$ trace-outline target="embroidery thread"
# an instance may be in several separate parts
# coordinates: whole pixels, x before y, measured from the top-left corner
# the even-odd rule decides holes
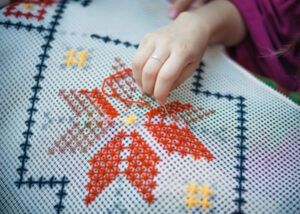
[[[138,118],[134,115],[130,115],[130,116],[123,119],[126,124],[130,125],[136,121],[137,119]]]
[[[139,100],[134,100],[134,96],[130,94],[125,90],[124,89],[124,85],[128,86],[132,92],[137,92],[137,90],[136,86],[134,87],[131,83],[129,83],[134,81],[132,77],[132,70],[128,68],[125,68],[125,64],[121,62],[119,58],[115,58],[115,60],[118,64],[118,66],[113,66],[113,69],[117,72],[104,79],[101,90],[103,94],[109,97],[113,97],[118,99],[124,103],[128,107],[132,106],[130,105],[132,104],[136,104],[141,106],[141,107],[145,106],[151,109],[152,109],[151,105],[147,102],[143,100],[143,102],[140,98]],[[122,94],[118,93],[116,87],[120,88],[122,92]],[[110,92],[107,92],[106,88],[105,88],[107,85]],[[122,84],[119,82],[121,81],[125,82]],[[127,80],[129,79],[131,80],[130,82]],[[116,83],[116,85],[113,84]]]
[[[187,125],[182,128],[179,127],[179,121],[176,115],[184,112],[184,111],[192,109],[194,107],[190,104],[182,104],[179,102],[173,102],[165,105],[166,110],[161,106],[155,109],[153,109],[149,112],[145,114],[148,118],[148,121],[144,125],[153,137],[162,145],[164,149],[168,151],[168,155],[174,152],[179,152],[183,157],[189,154],[193,156],[195,159],[199,159],[203,157],[207,159],[207,161],[211,161],[213,158],[212,154],[205,147],[192,133]],[[169,124],[164,123],[164,119],[167,117],[167,112],[170,117],[175,118],[175,121]],[[158,123],[154,123],[154,118],[159,116],[160,120]]]
[[[106,99],[99,91],[97,88],[91,91],[83,90],[77,91],[73,89],[68,92],[67,94],[66,90],[62,89],[59,91],[59,95],[65,100],[75,114],[76,118],[71,128],[68,128],[65,134],[62,134],[58,140],[54,141],[54,146],[48,148],[48,154],[54,155],[55,151],[63,154],[67,151],[74,154],[78,150],[84,153],[86,153],[89,146],[93,146],[95,140],[100,140],[101,136],[107,132],[109,128],[113,126],[114,124],[113,118],[117,117],[119,114],[115,109]]]
[[[67,60],[63,63],[67,65],[68,69],[69,68],[73,65],[77,65],[78,67],[82,67],[86,65],[86,61],[85,61],[88,56],[89,56],[86,51],[78,52],[74,49],[68,52],[67,53],[65,57]]]
[[[188,199],[184,200],[184,201],[188,206],[189,209],[192,209],[194,206],[201,205],[203,210],[206,211],[209,207],[213,205],[213,203],[208,200],[208,196],[212,195],[213,193],[213,191],[208,187],[210,186],[206,185],[198,189],[196,183],[193,182],[192,184],[186,187],[186,189],[189,193]],[[200,196],[197,195],[197,193],[200,193]]]
[[[6,8],[6,9],[3,14],[7,17],[8,16],[13,16],[17,18],[20,17],[24,17],[27,19],[34,18],[40,21],[44,19],[44,15],[47,13],[46,8],[56,2],[58,1],[48,0],[40,0],[38,1],[30,1],[14,2],[10,3]],[[34,8],[32,7],[37,7],[36,11],[34,12],[30,10]],[[25,12],[19,9],[19,6],[22,6],[23,10],[27,11]]]
[[[159,173],[155,166],[160,160],[156,154],[147,143],[143,140],[141,136],[134,131],[129,134],[121,131],[96,154],[93,157],[89,162],[91,166],[91,170],[87,174],[89,178],[89,183],[85,186],[88,192],[88,194],[84,200],[87,206],[95,200],[97,195],[101,194],[103,190],[107,187],[120,175],[124,175],[138,191],[142,196],[142,198],[150,204],[155,198],[152,192],[157,185],[153,178]],[[125,158],[120,158],[120,153],[125,150],[129,150],[130,154]],[[124,170],[119,170],[119,165],[123,162],[127,162],[129,166]],[[125,146],[121,141],[126,138],[130,138],[131,142],[129,146]]]

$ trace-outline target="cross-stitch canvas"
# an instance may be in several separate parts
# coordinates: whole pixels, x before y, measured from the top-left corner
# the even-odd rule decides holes
[[[127,0],[116,1],[92,0],[71,1],[65,0],[34,0],[14,3],[0,10],[0,143],[1,147],[0,200],[0,213],[299,213],[300,147],[300,108],[280,94],[257,83],[252,76],[227,58],[216,48],[209,49],[192,77],[172,92],[165,107],[159,106],[152,98],[140,93],[132,77],[131,60],[143,35],[169,22],[167,15],[167,3],[163,1]]]

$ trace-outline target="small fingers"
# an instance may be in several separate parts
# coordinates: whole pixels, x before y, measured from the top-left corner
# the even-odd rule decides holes
[[[165,63],[162,67],[157,76],[157,77],[154,90],[154,98],[155,96],[157,102],[161,105],[165,104],[166,101],[170,91],[171,90],[174,83],[180,75],[180,73],[185,66],[186,62],[185,58],[181,57],[180,58],[180,54],[174,54],[171,54],[167,61]]]
[[[132,61],[132,64],[133,76],[136,82],[139,86],[140,87],[142,87],[142,71],[148,59],[152,54],[152,53],[154,50],[154,44],[150,43],[152,44],[147,43],[149,44],[141,45],[139,48]]]
[[[196,68],[197,68],[198,63],[191,63],[187,65],[186,66],[183,70],[183,71],[174,83],[171,90],[173,90],[177,88],[179,86],[186,80],[194,73]]]
[[[195,0],[175,0],[173,3],[172,7],[169,12],[169,17],[173,19],[175,19],[179,14],[180,13],[188,9],[192,4]]]
[[[148,60],[145,65],[142,72],[142,83],[143,89],[146,93],[151,94],[153,94],[153,92],[157,76],[157,75],[164,63],[165,62],[166,62],[169,56],[169,52],[166,48],[164,49],[156,49],[153,53],[148,59]]]

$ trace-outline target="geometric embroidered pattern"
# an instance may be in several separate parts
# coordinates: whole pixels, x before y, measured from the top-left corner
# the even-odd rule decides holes
[[[129,134],[121,131],[96,154],[93,157],[89,162],[91,166],[91,170],[87,173],[90,180],[86,187],[88,194],[84,200],[87,206],[96,199],[97,195],[101,194],[103,190],[111,184],[118,176],[123,175],[130,181],[132,186],[136,187],[138,192],[142,195],[142,198],[150,204],[155,198],[152,192],[157,185],[154,180],[154,177],[158,174],[158,170],[155,167],[158,161],[160,160],[156,154],[147,143],[143,140],[141,136],[134,131]],[[120,170],[119,166],[122,162],[126,162],[128,165],[125,170]],[[129,146],[124,145],[122,142],[125,138],[129,138],[131,142]],[[128,150],[130,154],[126,157],[122,157],[121,153],[126,150]]]
[[[58,1],[50,0],[37,0],[35,1],[30,1],[14,2],[10,4],[6,7],[6,9],[3,14],[7,17],[8,16],[15,16],[16,18],[24,16],[26,19],[33,18],[37,19],[39,21],[43,20],[45,15],[47,11],[44,9],[49,6]],[[33,12],[32,11],[28,11],[28,13],[26,8],[30,5],[33,7],[30,9],[34,8],[34,4],[38,9],[37,10]]]
[[[208,196],[214,193],[211,191],[208,185],[206,185],[198,189],[196,183],[193,182],[192,184],[186,187],[186,189],[189,193],[189,198],[183,201],[187,204],[189,209],[192,209],[194,206],[201,205],[204,211],[207,211],[205,210],[214,204],[208,200]],[[200,191],[201,195],[197,195]]]
[[[76,116],[75,121],[72,126],[66,130],[65,134],[62,134],[58,140],[54,141],[54,146],[49,148],[48,149],[48,154],[53,155],[56,151],[62,154],[66,153],[64,152],[76,153],[77,150],[86,154],[88,146],[93,146],[95,139],[100,140],[101,136],[107,132],[108,128],[113,126],[114,122],[112,119],[119,115],[115,109],[102,95],[97,88],[91,91],[81,90],[78,92],[75,90],[70,90],[69,93],[62,89],[59,92],[59,96],[61,96],[67,103]]]
[[[64,190],[64,185],[67,183],[65,177],[61,178],[61,184],[56,178],[52,177],[46,181],[43,176],[35,180],[30,177],[25,180],[23,176],[27,170],[25,167],[25,163],[29,159],[27,151],[30,146],[28,138],[33,135],[30,129],[31,125],[35,122],[32,115],[36,111],[36,106],[34,105],[38,99],[36,95],[40,89],[39,83],[44,77],[41,75],[45,65],[43,58],[39,67],[39,72],[37,76],[35,76],[37,86],[34,86],[34,95],[32,100],[32,107],[29,112],[29,118],[26,122],[28,129],[23,133],[26,139],[25,143],[21,144],[22,153],[19,157],[22,166],[17,170],[20,175],[20,179],[16,183],[19,187],[28,185],[29,189],[33,186],[41,188],[49,185],[50,188],[57,184],[61,185],[61,190],[56,194],[59,198],[59,203],[55,207],[58,213],[64,208],[62,201],[66,194]],[[246,106],[243,97],[233,97],[230,95],[221,95],[218,93],[213,93],[206,91],[199,91],[197,87],[196,94],[201,93],[208,97],[209,96],[213,96],[218,99],[223,98],[227,98],[230,102],[232,99],[240,102],[236,105],[239,109],[237,112],[239,116],[237,120],[241,125],[237,129],[241,132],[237,137],[240,143],[236,146],[239,152],[236,158],[241,160],[236,167],[240,173],[235,177],[239,184],[235,187],[239,194],[239,198],[235,201],[239,205],[238,213],[241,213],[240,205],[246,201],[241,196],[243,191],[246,191],[242,185],[242,181],[246,180],[243,174],[245,167],[243,164],[245,159],[243,152],[246,148],[244,144],[247,139],[244,134],[245,128],[244,124],[246,120],[245,119],[244,114],[246,114],[245,109]],[[48,57],[47,50],[51,48],[50,43],[56,30],[55,28],[58,24],[57,20],[60,19],[60,16],[67,1],[63,0],[61,5],[56,13],[56,18],[54,15],[53,23],[51,23],[51,29],[45,29],[50,32],[44,53],[44,58]],[[127,47],[133,47],[132,43],[119,41],[119,39],[113,40],[106,36],[99,36],[94,34],[90,36],[93,39],[97,39],[107,42],[115,43],[115,45],[124,45]],[[185,117],[182,117],[180,112],[172,115],[171,114],[169,119],[175,120],[177,127],[181,128],[181,122],[184,121],[186,125],[195,122],[195,120],[184,120]],[[6,16],[12,15],[16,17],[21,16],[28,18],[33,17],[39,20],[44,19],[42,14],[40,18],[29,15],[23,15],[15,11],[7,12]],[[53,0],[35,0],[35,2],[57,2]],[[32,29],[39,29],[36,27],[27,25],[28,32]],[[25,26],[18,23],[14,25],[18,29]],[[82,116],[86,113],[82,113],[81,110],[77,109],[79,116]],[[213,109],[212,111],[206,112],[207,115],[211,115],[215,113]],[[89,2],[92,0],[85,0],[82,2]],[[169,115],[168,114],[165,120],[167,120]],[[74,113],[76,108],[72,109]],[[202,119],[206,116],[204,113]],[[74,92],[78,94],[80,92]],[[31,5],[32,1],[30,1]],[[201,117],[197,119],[201,119]]]
[[[81,67],[86,65],[85,59],[89,56],[86,52],[87,51],[77,52],[77,51],[73,49],[73,50],[67,52],[66,57],[65,55],[66,61],[64,61],[64,65],[65,63],[69,69],[72,65],[78,65],[78,67]]]
[[[58,192],[55,193],[55,196],[58,197],[58,202],[54,206],[54,208],[58,214],[62,212],[65,207],[63,200],[67,197],[66,186],[70,182],[68,178],[63,175],[62,177],[58,178],[54,176],[49,177],[49,172],[46,177],[42,175],[38,177],[30,175],[31,174],[30,169],[26,163],[28,163],[32,154],[30,148],[32,145],[31,138],[34,134],[32,129],[33,125],[36,121],[34,115],[38,110],[36,106],[37,101],[40,100],[39,93],[42,90],[41,83],[44,78],[43,72],[47,67],[45,60],[49,57],[48,50],[52,47],[51,44],[54,39],[54,35],[57,31],[56,29],[59,24],[59,20],[61,19],[65,9],[68,2],[67,0],[61,0],[58,4],[54,13],[51,19],[50,25],[50,29],[45,37],[45,42],[42,46],[42,52],[40,56],[40,62],[36,65],[37,73],[34,77],[34,84],[32,88],[34,94],[29,98],[30,104],[31,102],[30,108],[27,109],[28,114],[28,118],[25,122],[26,126],[26,130],[22,133],[25,139],[20,145],[22,151],[18,158],[20,162],[20,166],[16,170],[19,176],[16,179],[15,183],[18,189],[22,188],[27,187],[32,190],[36,191],[38,189],[48,188],[52,189],[58,186],[59,188]],[[18,22],[15,26],[17,30],[20,25]],[[39,31],[46,28],[37,27],[36,29],[41,29],[37,31]],[[30,31],[32,25],[27,25],[27,26]],[[2,205],[1,209],[4,207]]]
[[[220,94],[219,92],[215,93],[211,93],[210,91],[206,90],[205,91],[201,90],[202,85],[201,85],[200,81],[202,78],[200,74],[204,72],[203,67],[205,67],[205,63],[201,63],[199,67],[196,70],[194,77],[193,88],[190,90],[196,94],[196,95],[201,94],[205,95],[207,97],[214,97],[217,99],[225,99],[232,103],[233,100],[238,101],[236,105],[239,109],[235,112],[239,114],[237,120],[239,125],[236,128],[239,134],[235,136],[240,142],[234,146],[239,150],[239,154],[234,157],[238,160],[238,164],[234,167],[237,169],[237,175],[233,177],[237,181],[237,185],[233,188],[237,193],[237,198],[234,199],[235,204],[237,204],[237,209],[233,214],[240,214],[244,213],[242,210],[242,204],[243,206],[246,202],[242,194],[247,191],[243,183],[247,180],[244,174],[247,169],[245,166],[246,155],[245,154],[245,150],[247,150],[246,142],[248,139],[245,134],[247,130],[245,125],[247,122],[245,116],[247,113],[245,109],[247,106],[245,103],[246,99],[242,96],[235,97],[230,94]]]
[[[139,101],[134,101],[132,95],[126,94],[127,98],[123,97],[123,93],[119,94],[114,87],[113,82],[117,82],[118,88],[122,88],[121,92],[125,91],[122,86],[127,85],[132,92],[136,92],[136,85],[132,79],[132,73],[131,69],[126,69],[124,64],[117,57],[114,59],[119,65],[112,68],[117,72],[104,79],[100,93],[97,87],[91,91],[85,89],[77,91],[71,89],[68,94],[65,89],[59,90],[59,95],[64,99],[79,120],[73,123],[72,128],[67,130],[67,133],[61,136],[59,140],[54,142],[54,148],[48,148],[49,154],[54,154],[55,149],[64,154],[66,150],[75,153],[78,148],[82,152],[87,152],[87,146],[93,146],[95,139],[100,141],[100,135],[105,133],[108,126],[114,126],[113,119],[119,116],[118,112],[108,101],[104,96],[114,97],[130,105],[126,106],[129,107],[133,104],[150,107],[150,111],[144,115],[149,119],[144,125],[147,129],[170,155],[173,152],[179,152],[181,156],[192,155],[195,160],[204,158],[208,161],[213,159],[212,154],[198,140],[189,129],[189,125],[212,115],[215,114],[215,110],[204,111],[201,107],[196,108],[190,104],[182,104],[177,101],[168,104],[164,107],[158,107],[154,109],[148,103],[144,102],[139,97]],[[141,137],[135,130],[128,134],[121,130],[117,135],[102,148],[89,162],[92,167],[88,174],[89,182],[86,186],[88,194],[84,200],[87,206],[95,200],[97,195],[101,194],[104,189],[120,175],[123,174],[139,192],[144,200],[150,204],[155,198],[151,191],[156,187],[154,179],[158,172],[155,166],[160,159],[157,155]],[[128,118],[123,119],[128,125],[134,122],[137,118],[133,115]],[[129,146],[123,144],[124,138],[130,138],[131,142]],[[120,163],[126,162],[127,168],[124,170],[119,169]],[[120,154],[126,150],[128,150],[130,154],[125,158]],[[111,93],[107,93],[104,88],[108,85]],[[119,84],[122,79],[123,84]],[[101,129],[101,133],[96,132]],[[171,123],[167,120],[171,119]]]
[[[128,125],[130,125],[135,122],[138,118],[134,115],[130,115],[130,116],[123,119],[124,122]]]
[[[194,107],[190,104],[182,104],[179,102],[173,102],[165,105],[166,111],[162,106],[152,110],[144,115],[148,116],[148,121],[144,125],[147,129],[158,142],[162,145],[164,149],[168,151],[168,156],[173,152],[179,152],[181,155],[183,157],[189,154],[193,156],[195,160],[199,159],[202,157],[207,159],[207,161],[211,161],[213,158],[212,154],[205,147],[193,134],[190,130],[188,126],[180,121],[177,115],[181,114],[185,111],[194,109],[195,112],[197,112]],[[171,123],[167,124],[164,121],[168,115],[171,117]],[[156,123],[153,123],[157,120],[156,116],[159,116],[160,121]],[[185,125],[181,129],[180,126]],[[196,116],[192,118],[197,118]],[[168,113],[167,115],[166,110]]]
[[[145,101],[145,97],[143,96],[138,96],[137,89],[138,91],[137,85],[134,80],[133,77],[132,70],[129,68],[125,68],[125,64],[121,62],[122,61],[118,58],[114,58],[117,64],[116,66],[112,66],[113,70],[117,72],[104,79],[102,86],[101,91],[105,96],[112,97],[116,98],[124,103],[127,108],[130,108],[132,104],[137,104],[138,107],[141,108],[144,106],[146,106],[151,109],[152,108],[149,102]],[[151,98],[146,97],[149,99]]]
[[[118,116],[119,116],[119,113],[117,111],[111,104],[103,95],[98,89],[99,88],[96,88],[91,91],[85,90],[84,89],[79,91],[80,94],[84,94],[86,98],[87,99],[91,102],[89,103],[94,106],[97,111],[97,112],[101,117],[104,114],[108,115],[111,118],[109,119],[113,119]]]

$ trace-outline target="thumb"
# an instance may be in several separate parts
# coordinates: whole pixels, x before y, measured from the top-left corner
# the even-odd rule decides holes
[[[174,3],[173,3],[171,8],[169,12],[169,17],[173,19],[174,19],[182,12],[186,10],[191,6],[194,1],[195,0],[174,0]]]

